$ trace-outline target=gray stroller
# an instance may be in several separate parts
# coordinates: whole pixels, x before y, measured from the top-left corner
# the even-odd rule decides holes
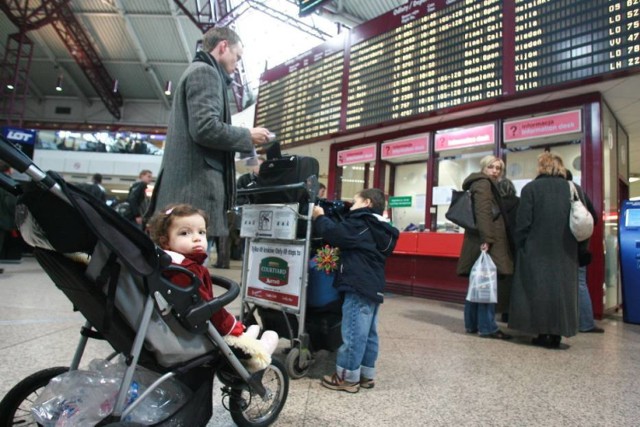
[[[211,301],[203,301],[198,294],[199,280],[187,270],[170,264],[170,258],[152,242],[146,234],[89,194],[67,183],[53,172],[44,173],[18,149],[3,138],[0,142],[0,158],[31,178],[31,182],[20,184],[0,173],[0,186],[18,197],[17,221],[24,239],[34,247],[34,256],[45,272],[86,319],[75,354],[69,367],[55,367],[36,372],[15,385],[0,402],[0,426],[36,424],[30,407],[48,383],[66,372],[77,371],[88,339],[105,339],[115,351],[105,359],[111,360],[118,355],[124,364],[112,411],[96,425],[144,425],[130,421],[131,415],[156,392],[172,380],[188,391],[188,398],[176,405],[174,410],[148,425],[169,426],[205,426],[212,416],[212,395],[214,376],[221,382],[224,407],[229,410],[233,421],[240,426],[267,426],[275,421],[283,408],[288,395],[289,379],[283,365],[275,359],[265,370],[250,374],[240,360],[248,355],[229,347],[208,319],[222,307],[235,299],[239,293],[238,283],[213,275],[213,283],[227,291]],[[153,381],[132,402],[131,393],[138,368],[154,373]],[[176,286],[162,275],[169,269],[189,276],[191,285],[187,287]]]

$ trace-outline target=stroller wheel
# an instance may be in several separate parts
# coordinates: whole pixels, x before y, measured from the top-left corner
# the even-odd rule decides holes
[[[232,387],[232,390],[229,403],[229,409],[233,420],[237,425],[242,427],[257,426],[257,427],[270,425],[275,421],[284,406],[288,395],[289,379],[281,362],[273,358],[271,365],[264,370],[261,382],[264,387],[270,394],[264,399],[254,392],[250,390],[245,386],[241,388]]]
[[[39,371],[27,377],[14,386],[5,396],[0,403],[0,427],[4,427],[18,425],[35,425],[36,423],[31,414],[30,410],[33,403],[39,395],[44,387],[48,384],[51,379],[59,375],[68,371],[69,367],[55,367]]]

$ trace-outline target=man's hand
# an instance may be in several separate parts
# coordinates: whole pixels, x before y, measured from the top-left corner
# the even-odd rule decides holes
[[[316,218],[325,214],[324,210],[322,207],[315,205],[317,206],[314,206],[312,214],[312,218],[315,220]]]
[[[260,127],[255,128],[251,128],[250,131],[251,139],[254,146],[262,144],[268,142],[270,133],[268,129]]]

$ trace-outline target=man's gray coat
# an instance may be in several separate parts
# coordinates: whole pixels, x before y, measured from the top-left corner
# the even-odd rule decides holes
[[[228,236],[228,229],[226,212],[235,202],[235,167],[234,160],[235,152],[249,152],[253,149],[249,129],[229,125],[231,121],[227,93],[227,76],[209,54],[200,51],[199,56],[207,61],[194,61],[183,74],[177,86],[167,132],[167,136],[158,185],[156,211],[169,204],[178,203],[187,203],[204,210],[209,216],[208,236]]]

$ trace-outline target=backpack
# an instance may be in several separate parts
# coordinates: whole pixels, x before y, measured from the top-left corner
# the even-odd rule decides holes
[[[570,188],[571,198],[570,196],[571,205],[569,221],[570,230],[578,242],[584,241],[590,238],[593,232],[594,226],[593,217],[583,203],[579,196],[577,189],[572,181],[568,181]]]

